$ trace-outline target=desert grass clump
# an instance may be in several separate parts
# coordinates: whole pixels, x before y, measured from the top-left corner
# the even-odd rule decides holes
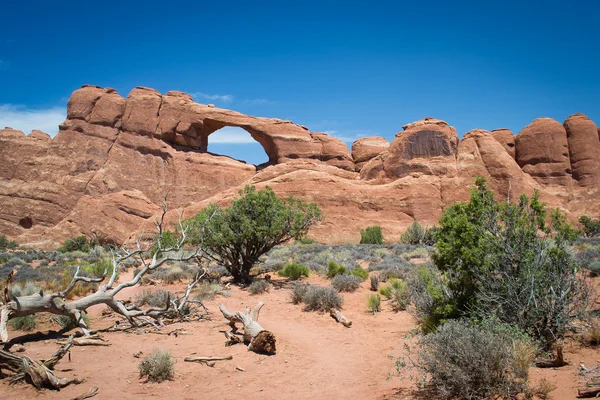
[[[248,292],[253,295],[260,294],[264,293],[269,291],[271,286],[266,280],[255,280],[255,281],[251,283],[248,287]]]
[[[334,261],[329,261],[327,265],[327,277],[331,279],[338,275],[344,274],[346,272],[346,268]]]
[[[287,277],[292,280],[297,280],[303,277],[308,277],[310,272],[308,267],[302,264],[298,263],[290,263],[285,265],[285,267],[277,273],[281,276]]]
[[[402,311],[406,310],[411,300],[411,294],[410,289],[407,284],[403,281],[398,279],[390,280],[390,297],[393,303],[393,308],[397,311]]]
[[[527,391],[527,377],[521,372],[516,374],[515,370],[522,371],[518,365],[524,360],[515,360],[512,338],[502,333],[489,330],[463,320],[452,320],[439,327],[436,332],[423,336],[419,342],[419,348],[416,359],[401,359],[396,363],[399,371],[407,367],[416,368],[420,373],[419,382],[426,381],[442,398],[449,399],[454,398],[469,399],[512,398]]]
[[[140,378],[147,377],[148,381],[160,382],[173,379],[175,367],[175,361],[169,350],[158,349],[153,353],[147,357],[139,364]]]
[[[322,311],[327,312],[333,309],[341,309],[343,302],[343,298],[334,288],[312,285],[307,290],[303,297],[303,301],[306,311]]]
[[[333,288],[334,288],[339,292],[353,292],[357,290],[362,282],[362,280],[360,277],[353,275],[349,275],[343,274],[345,275],[337,275],[331,280],[331,284]]]
[[[148,305],[152,307],[165,307],[169,300],[170,294],[167,290],[163,289],[143,289],[140,293],[136,295],[134,303],[139,306]]]
[[[349,274],[360,278],[363,281],[367,280],[369,276],[369,272],[361,267],[357,265],[355,268],[349,271]]]
[[[292,289],[290,291],[290,298],[292,303],[295,304],[299,304],[303,302],[304,297],[310,286],[311,285],[304,283],[296,282],[292,285]]]
[[[201,301],[212,300],[218,295],[225,297],[229,297],[232,293],[222,285],[215,282],[203,281],[197,286],[194,292],[194,298]]]
[[[381,309],[381,298],[379,294],[370,294],[367,299],[367,309],[374,314],[380,311]]]
[[[13,318],[8,321],[8,323],[14,330],[25,331],[31,331],[37,327],[37,321],[34,315],[27,315],[29,316],[19,317]]]

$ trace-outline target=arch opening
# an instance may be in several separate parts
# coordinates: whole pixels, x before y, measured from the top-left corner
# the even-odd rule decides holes
[[[207,151],[212,154],[226,156],[239,161],[254,165],[259,168],[270,165],[270,158],[261,144],[253,138],[251,134],[242,128],[233,126],[224,126],[209,134],[207,140]]]

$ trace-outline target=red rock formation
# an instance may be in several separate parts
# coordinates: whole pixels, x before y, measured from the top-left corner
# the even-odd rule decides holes
[[[352,155],[354,162],[356,171],[359,172],[366,163],[388,149],[391,144],[385,139],[378,136],[357,139],[352,145]]]
[[[566,131],[560,123],[550,118],[538,118],[522,130],[516,137],[516,159],[519,166],[541,184],[556,184],[566,186],[572,183],[572,174]]]
[[[597,134],[598,129],[593,121],[583,114],[580,113],[569,116],[564,123],[567,134],[570,158],[573,172],[573,177],[583,186],[600,187],[600,141]]]
[[[514,159],[516,154],[515,147],[515,137],[513,133],[509,130],[505,128],[496,129],[491,132],[492,136],[503,146],[510,156]]]
[[[119,244],[128,240],[145,227],[148,233],[166,192],[171,210],[167,220],[174,223],[180,210],[188,218],[211,202],[228,203],[245,184],[269,185],[281,196],[293,195],[319,204],[327,218],[310,232],[314,238],[326,242],[358,241],[360,227],[377,224],[382,226],[387,240],[392,241],[415,219],[430,226],[436,223],[445,207],[457,201],[466,201],[475,177],[484,175],[500,199],[539,190],[543,202],[570,212],[573,219],[583,214],[597,215],[597,205],[600,150],[600,133],[594,123],[582,115],[573,115],[562,125],[549,118],[536,119],[515,138],[509,130],[472,130],[459,141],[456,130],[443,121],[428,118],[406,125],[390,144],[379,136],[355,141],[351,153],[343,142],[322,133],[311,133],[306,128],[288,121],[247,116],[233,111],[195,103],[188,94],[173,91],[163,95],[153,89],[136,88],[124,99],[112,89],[85,86],[73,93],[68,104],[67,117],[54,139],[37,130],[28,135],[9,128],[0,131],[0,232],[21,243],[48,248],[56,247],[65,239],[82,234],[100,236]],[[269,163],[261,168],[207,152],[210,134],[225,126],[240,126],[262,145],[269,157]]]

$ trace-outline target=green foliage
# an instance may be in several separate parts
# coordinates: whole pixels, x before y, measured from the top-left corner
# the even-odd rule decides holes
[[[36,328],[38,323],[34,315],[29,315],[22,317],[17,317],[13,318],[8,321],[9,325],[15,330],[26,331],[30,331]]]
[[[5,235],[0,235],[0,250],[10,249],[14,249],[18,247],[17,243],[15,241],[11,241],[7,239]]]
[[[410,290],[408,286],[403,280],[397,279],[393,279],[389,281],[391,290],[391,297],[393,308],[397,311],[405,311],[410,303],[411,298],[411,294]]]
[[[110,276],[113,271],[113,263],[107,258],[105,258],[90,264],[82,264],[81,270],[87,273],[86,275],[97,278],[103,277],[105,275]]]
[[[448,319],[453,318],[457,318],[459,314],[456,309],[455,301],[452,292],[447,286],[441,273],[435,266],[426,264],[420,266],[411,272],[409,279],[409,285],[412,300],[415,306],[416,315],[419,320],[421,328],[425,333],[433,332],[437,327]]]
[[[168,230],[164,230],[161,234],[156,237],[151,248],[151,254],[154,255],[158,250],[160,248],[164,249],[177,248],[179,239],[174,232]]]
[[[87,252],[89,250],[90,244],[86,236],[82,235],[71,239],[69,239],[63,242],[63,246],[59,247],[57,250],[62,253],[77,251]]]
[[[69,316],[63,315],[56,317],[55,321],[60,325],[62,329],[69,330],[76,328],[78,326],[77,321],[73,318]],[[82,313],[81,318],[88,327],[90,326],[90,321],[88,316],[86,313]]]
[[[503,322],[518,326],[540,340],[547,347],[556,340],[562,338],[572,317],[587,307],[589,288],[577,275],[576,264],[566,247],[578,234],[557,209],[550,214],[551,224],[546,226],[546,213],[544,204],[540,203],[537,191],[531,199],[523,194],[516,203],[496,202],[492,192],[486,187],[484,178],[477,178],[476,188],[472,189],[469,203],[459,203],[448,208],[442,217],[437,235],[437,250],[432,259],[443,273],[442,278],[449,290],[449,296],[429,292],[435,301],[438,318],[432,318],[438,322],[461,315],[470,316],[496,315]]]
[[[588,216],[581,216],[579,219],[579,223],[583,225],[583,231],[586,237],[594,237],[600,235],[600,221],[594,221]]]
[[[303,277],[308,277],[310,271],[305,265],[297,263],[288,263],[283,269],[279,271],[279,275],[290,278],[292,280],[297,280]]]
[[[297,239],[296,240],[295,242],[302,245],[310,245],[315,243],[315,241],[314,240],[307,237],[301,237]]]
[[[392,293],[391,286],[387,285],[379,287],[379,294],[380,294],[388,299],[391,299]]]
[[[346,272],[346,268],[342,266],[338,263],[334,261],[329,261],[327,265],[327,276],[328,278],[332,278],[336,276],[337,275],[343,274]]]
[[[356,266],[354,269],[350,270],[350,274],[360,278],[360,279],[364,281],[368,279],[369,275],[369,272],[361,267],[360,266]]]
[[[370,294],[367,299],[367,308],[370,312],[375,313],[380,311],[381,309],[381,297],[377,294]]]
[[[279,199],[268,185],[264,190],[257,191],[254,186],[247,186],[239,192],[240,197],[234,200],[231,206],[223,209],[214,204],[209,206],[190,220],[186,221],[185,226],[190,229],[189,234],[190,242],[195,245],[202,245],[216,256],[237,282],[250,280],[250,270],[260,257],[277,245],[293,239],[300,239],[306,235],[310,227],[323,218],[316,203],[306,203],[292,197],[285,200]]]
[[[365,229],[360,230],[361,237],[360,244],[378,244],[380,245],[384,243],[382,231],[380,226],[370,226]]]
[[[160,382],[167,380],[173,380],[175,361],[169,350],[159,349],[154,352],[154,353],[147,357],[139,364],[140,378],[147,377],[149,381]]]

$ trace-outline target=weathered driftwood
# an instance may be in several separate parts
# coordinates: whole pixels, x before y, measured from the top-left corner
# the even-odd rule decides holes
[[[600,384],[595,385],[587,386],[578,389],[578,393],[577,397],[580,398],[595,398],[600,396]]]
[[[43,361],[35,361],[26,356],[19,356],[4,350],[0,350],[0,370],[7,370],[14,373],[10,380],[11,384],[27,378],[36,389],[48,388],[57,390],[69,385],[83,382],[77,379],[63,378],[56,377],[52,371],[54,367],[68,352],[70,347],[72,346],[73,336],[71,336],[64,346],[57,351],[54,355],[47,360]]]
[[[276,339],[273,333],[264,329],[258,322],[260,311],[264,304],[263,302],[259,302],[251,314],[250,312],[250,308],[246,308],[245,314],[240,311],[232,313],[227,310],[223,304],[219,308],[223,315],[229,322],[230,326],[235,330],[235,323],[242,323],[244,331],[243,335],[244,342],[249,344],[248,349],[252,351],[260,353],[273,354],[276,352]]]
[[[212,367],[214,366],[216,361],[232,360],[234,358],[231,356],[189,356],[191,357],[187,357],[183,360],[186,362],[196,362]]]
[[[80,395],[72,399],[73,400],[83,400],[96,396],[98,393],[98,388],[96,387],[92,387],[88,392]]]
[[[331,317],[335,319],[338,323],[340,323],[344,326],[349,328],[352,324],[352,321],[351,321],[344,316],[339,309],[331,309],[330,312]]]
[[[556,347],[556,355],[554,359],[550,360],[536,360],[534,364],[539,368],[555,368],[564,366],[569,364],[564,360],[562,344]]]
[[[92,336],[74,338],[72,341],[72,346],[110,346],[111,344],[104,339],[97,335],[90,335]],[[60,341],[56,342],[60,344],[65,344],[65,341]]]
[[[136,251],[123,250],[119,253],[113,253],[112,262],[112,272],[107,282],[99,286],[96,292],[76,300],[67,301],[67,295],[74,289],[78,282],[97,283],[103,283],[107,276],[107,270],[101,278],[93,278],[81,276],[79,266],[71,281],[63,291],[50,293],[41,292],[32,295],[16,297],[12,296],[12,286],[17,272],[13,270],[8,277],[2,300],[0,302],[0,343],[8,343],[7,321],[12,318],[23,317],[43,312],[71,317],[78,325],[86,336],[91,335],[82,316],[89,307],[100,304],[105,304],[116,313],[124,316],[131,325],[148,324],[158,327],[162,325],[162,317],[168,314],[182,315],[193,289],[206,274],[206,270],[200,270],[189,284],[183,297],[175,299],[168,299],[164,307],[152,307],[143,309],[115,298],[124,289],[137,285],[147,273],[155,270],[167,262],[172,261],[185,261],[203,258],[202,248],[198,247],[185,256],[177,255],[178,251],[183,248],[186,238],[186,231],[180,223],[182,235],[175,245],[167,247],[163,246],[158,238],[154,243],[158,248],[149,262],[144,256],[148,248],[142,248],[139,240]],[[116,284],[119,268],[126,260],[136,258],[142,263],[142,267],[130,281]],[[159,234],[162,233],[162,223],[167,209],[156,223]]]

